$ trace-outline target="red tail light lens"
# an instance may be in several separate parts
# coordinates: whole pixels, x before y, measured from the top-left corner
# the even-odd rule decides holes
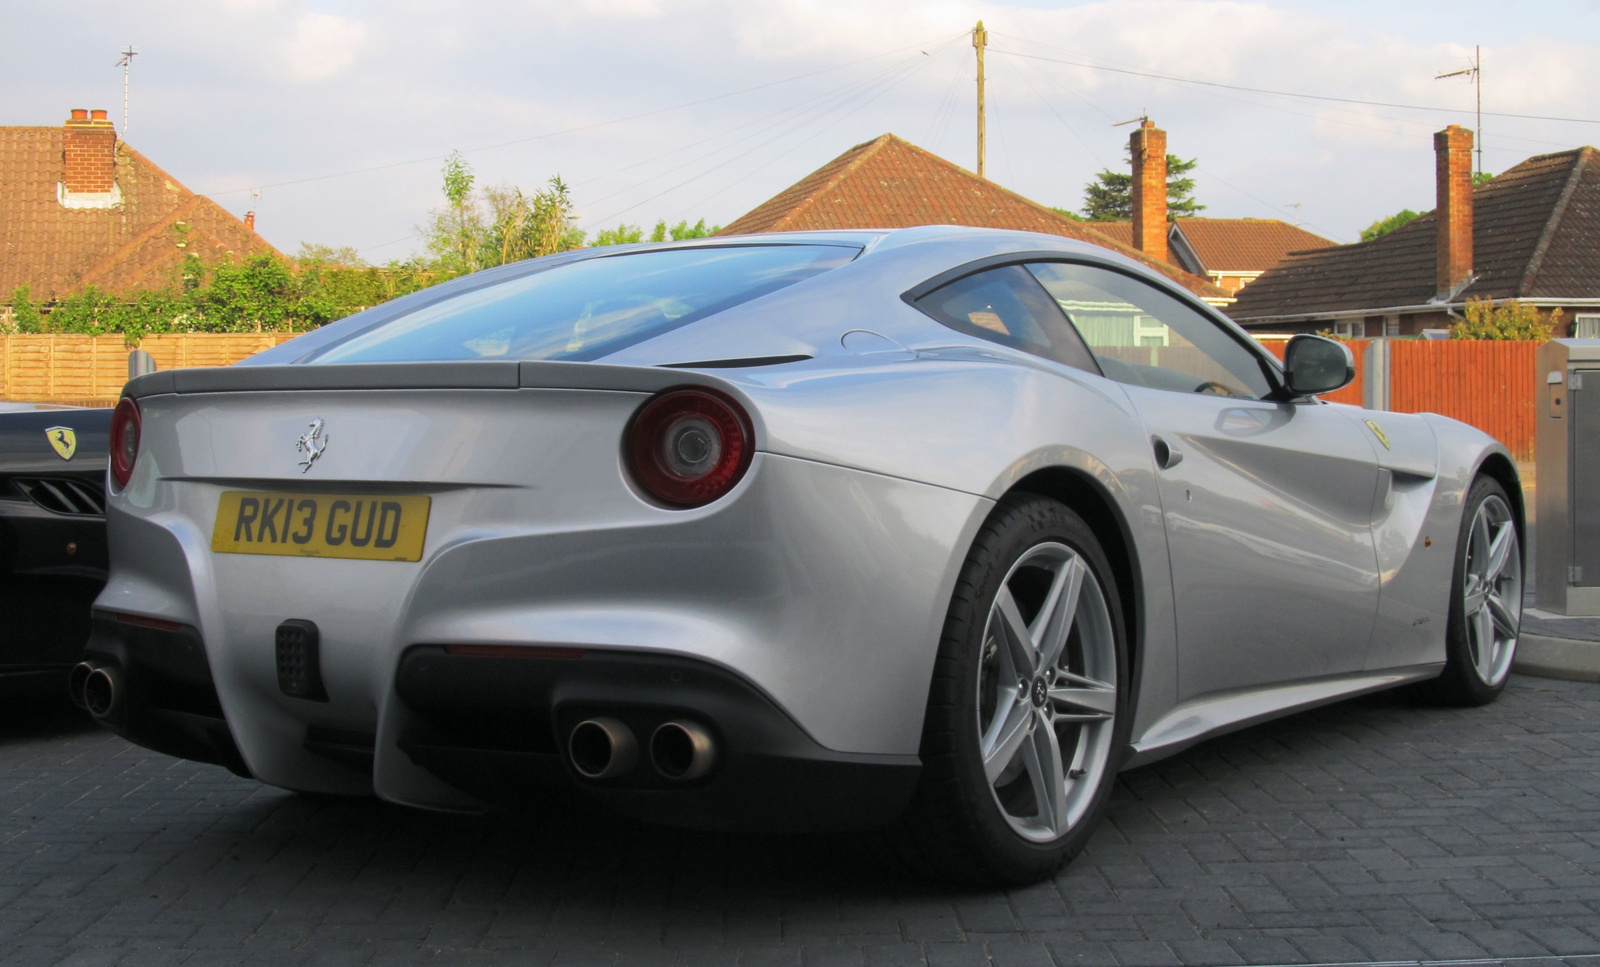
[[[729,492],[744,475],[753,455],[753,435],[747,415],[735,400],[715,391],[701,388],[685,388],[666,391],[647,402],[635,415],[625,435],[625,450],[630,470],[643,491],[661,503],[677,508],[692,508],[712,502]]]
[[[139,451],[141,427],[140,410],[132,397],[124,397],[119,402],[112,416],[110,427],[110,469],[112,477],[118,487],[126,486],[131,476]]]

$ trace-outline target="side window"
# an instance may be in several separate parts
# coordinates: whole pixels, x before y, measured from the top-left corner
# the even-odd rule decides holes
[[[1009,265],[973,273],[939,288],[917,299],[916,306],[952,329],[1098,374],[1100,370],[1080,336],[1051,297],[1030,272],[1020,265]]]
[[[1081,333],[1105,376],[1122,382],[1159,389],[1252,398],[1264,397],[1273,389],[1258,357],[1208,317],[1173,297],[1122,273],[1080,263],[1031,263],[1028,268]]]

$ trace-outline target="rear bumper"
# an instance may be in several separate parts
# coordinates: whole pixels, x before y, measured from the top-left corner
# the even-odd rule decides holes
[[[413,762],[475,798],[513,807],[536,802],[544,795],[574,790],[622,814],[669,825],[725,829],[775,829],[868,828],[890,822],[907,804],[920,770],[918,757],[839,753],[822,748],[749,682],[706,662],[674,656],[596,650],[560,660],[459,656],[434,645],[409,649],[399,666],[395,690],[413,715],[397,744]],[[599,781],[584,780],[563,754],[573,726],[594,715],[622,720],[645,747],[656,727],[671,719],[687,719],[705,726],[716,740],[716,766],[702,779],[680,784],[658,774],[645,752],[627,774]]]
[[[407,714],[395,746],[415,765],[477,801],[512,808],[534,807],[555,798],[587,798],[623,815],[668,825],[722,829],[783,830],[868,828],[890,822],[908,802],[921,768],[916,756],[847,754],[824,750],[750,683],[708,663],[679,657],[617,652],[570,653],[565,660],[450,655],[442,645],[410,648],[400,662],[394,686]],[[221,707],[199,634],[193,627],[156,628],[97,612],[87,660],[117,667],[125,686],[116,709],[100,723],[132,742],[169,755],[221,765],[242,776],[250,775]],[[716,739],[717,765],[703,778],[679,784],[656,773],[646,753],[628,773],[596,782],[583,779],[562,754],[573,725],[596,714],[618,718],[646,743],[656,726],[670,719],[690,719],[706,727]],[[372,773],[376,740],[374,733],[307,725],[299,741],[300,749],[353,773]]]

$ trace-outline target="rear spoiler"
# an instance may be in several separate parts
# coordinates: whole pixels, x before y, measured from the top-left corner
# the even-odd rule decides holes
[[[475,361],[380,363],[325,365],[298,364],[184,368],[146,374],[127,381],[122,394],[138,399],[160,395],[202,393],[325,390],[438,389],[502,389],[537,388],[603,390],[651,393],[675,386],[696,384],[727,388],[722,381],[684,369],[612,365],[584,362],[479,360]]]

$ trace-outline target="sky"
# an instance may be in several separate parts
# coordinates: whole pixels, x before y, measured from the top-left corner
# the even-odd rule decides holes
[[[1125,171],[1126,122],[1145,115],[1168,132],[1171,153],[1198,160],[1195,191],[1208,216],[1282,218],[1341,242],[1393,211],[1433,207],[1432,132],[1452,123],[1476,127],[1472,80],[1435,76],[1469,67],[1481,45],[1484,169],[1498,173],[1530,156],[1600,142],[1600,0],[1147,0],[971,2],[959,0],[287,0],[0,0],[0,125],[57,125],[76,107],[105,108],[123,129],[121,48],[134,45],[126,140],[181,182],[238,214],[254,208],[260,234],[288,255],[304,242],[353,247],[375,264],[419,252],[417,228],[442,201],[440,170],[447,154],[460,150],[482,185],[507,183],[533,191],[558,174],[571,188],[584,229],[681,220],[726,224],[854,145],[890,131],[969,169],[975,166],[975,60],[969,32],[979,18],[987,26],[988,178],[1044,205],[1080,208],[1084,185],[1106,166]]]

